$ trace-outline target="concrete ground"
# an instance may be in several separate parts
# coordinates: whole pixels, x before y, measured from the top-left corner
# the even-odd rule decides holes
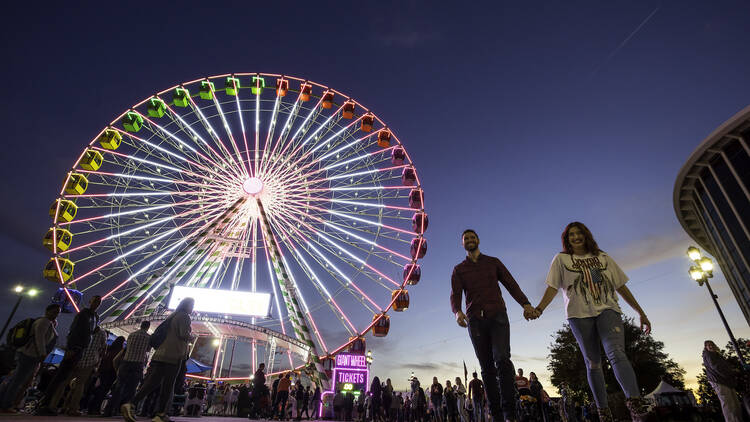
[[[0,421],[24,421],[47,422],[59,421],[64,422],[69,422],[120,421],[124,420],[120,417],[105,418],[99,417],[91,417],[83,416],[79,417],[59,416],[36,416],[24,414],[18,414],[16,415],[0,415]],[[213,416],[193,417],[178,416],[176,417],[171,417],[172,421],[177,422],[248,422],[247,418]],[[138,421],[148,422],[151,419],[145,418],[139,418]],[[256,422],[268,422],[265,420],[256,420]]]

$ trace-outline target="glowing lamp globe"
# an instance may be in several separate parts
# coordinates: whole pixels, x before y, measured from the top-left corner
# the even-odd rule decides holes
[[[687,253],[688,257],[693,261],[697,261],[701,258],[701,254],[698,248],[692,246],[688,248]]]
[[[255,177],[249,177],[243,184],[243,190],[248,194],[253,196],[259,194],[263,189],[263,182],[259,178]]]
[[[701,280],[704,276],[703,272],[700,268],[696,266],[692,266],[689,270],[690,277],[694,280],[699,281],[697,280]]]
[[[713,270],[713,264],[710,258],[706,257],[704,257],[698,262],[701,268],[704,272],[709,272]]]

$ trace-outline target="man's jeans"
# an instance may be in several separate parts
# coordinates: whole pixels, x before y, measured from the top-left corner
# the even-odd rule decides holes
[[[491,317],[470,317],[468,323],[468,331],[479,363],[491,414],[496,421],[507,419],[515,420],[516,410],[514,380],[514,366],[510,359],[510,334],[508,317],[504,310]]]
[[[143,364],[139,362],[124,361],[119,365],[117,380],[114,386],[110,400],[109,399],[104,414],[110,416],[119,409],[121,403],[129,403],[136,391],[138,385],[141,381],[143,377]]]
[[[20,352],[16,352],[16,368],[3,385],[0,391],[1,396],[0,403],[0,409],[6,409],[16,406],[16,400],[19,395],[20,391],[29,381],[36,371],[40,363],[40,359],[28,356]]]
[[[573,318],[567,319],[583,355],[587,370],[588,382],[593,394],[597,407],[601,409],[608,407],[607,395],[601,359],[600,343],[604,346],[604,350],[614,372],[615,376],[627,398],[639,397],[640,393],[634,371],[625,353],[624,329],[620,314],[613,310],[607,309],[595,317],[583,318]]]
[[[477,399],[473,397],[473,415],[474,419],[473,422],[485,422],[484,407],[483,398]]]

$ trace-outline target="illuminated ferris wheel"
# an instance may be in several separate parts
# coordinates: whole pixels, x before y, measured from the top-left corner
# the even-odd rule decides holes
[[[311,81],[283,75],[248,73],[216,76],[184,83],[160,92],[127,110],[99,133],[84,150],[64,179],[59,196],[49,208],[53,223],[43,242],[54,253],[43,271],[46,278],[61,284],[61,294],[76,308],[80,293],[103,295],[102,320],[111,327],[126,327],[139,319],[163,316],[175,287],[271,294],[267,315],[254,315],[249,322],[223,314],[223,310],[205,313],[196,319],[208,334],[225,340],[236,334],[252,343],[253,362],[271,360],[271,370],[308,366],[324,379],[320,360],[360,340],[371,330],[375,336],[386,336],[390,322],[387,312],[407,309],[410,299],[405,287],[421,280],[418,262],[426,253],[424,196],[416,169],[396,134],[370,110],[343,93]],[[287,350],[288,359],[273,359],[277,347]]]

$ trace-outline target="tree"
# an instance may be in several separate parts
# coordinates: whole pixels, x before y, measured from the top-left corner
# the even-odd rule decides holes
[[[702,406],[706,407],[715,412],[720,412],[720,402],[713,388],[708,381],[705,369],[704,367],[697,379],[699,387],[698,392],[698,400]],[[741,372],[741,365],[731,342],[728,342],[723,351],[719,352],[728,359],[738,374]],[[747,339],[738,338],[737,341],[741,352],[746,362],[750,357],[750,350]]]
[[[623,322],[625,339],[625,351],[633,367],[642,394],[646,394],[655,389],[662,379],[677,388],[684,389],[684,379],[685,371],[663,351],[665,343],[655,340],[650,334],[646,335],[634,324],[633,319],[625,317]],[[591,396],[587,380],[586,369],[579,347],[568,324],[564,324],[562,328],[553,335],[554,339],[550,346],[549,362],[548,367],[552,374],[551,379],[552,384],[559,388],[565,382],[568,386],[572,395],[578,399]],[[602,355],[602,364],[608,393],[615,393],[620,391],[620,387],[616,380],[614,373],[606,358],[602,347],[599,351]]]

